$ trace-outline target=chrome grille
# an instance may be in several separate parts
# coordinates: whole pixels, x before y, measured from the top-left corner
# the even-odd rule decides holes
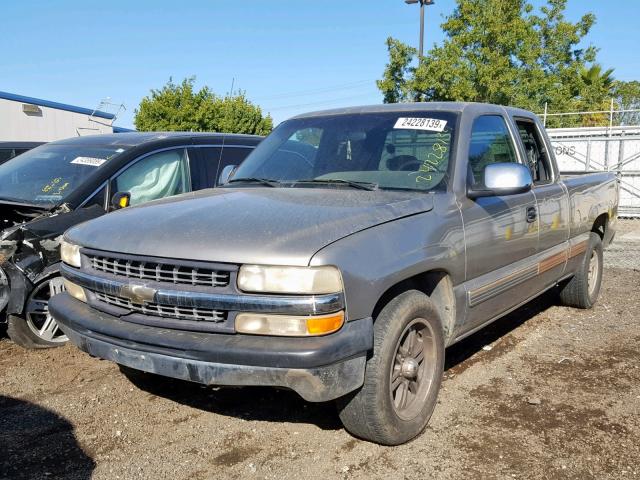
[[[91,267],[95,270],[129,278],[184,285],[212,287],[226,287],[230,280],[230,272],[208,268],[183,266],[168,263],[121,259],[102,256],[88,255]]]
[[[219,311],[205,308],[187,307],[157,304],[153,303],[139,304],[134,303],[127,299],[99,292],[94,292],[95,298],[106,304],[124,308],[133,312],[141,313],[147,315],[172,318],[183,320],[210,322],[221,322],[225,320],[226,316],[226,312]]]

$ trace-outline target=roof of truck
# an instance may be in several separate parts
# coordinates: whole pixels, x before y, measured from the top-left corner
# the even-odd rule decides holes
[[[460,113],[468,110],[478,113],[482,113],[507,112],[511,114],[531,116],[531,112],[516,108],[485,103],[467,102],[414,102],[407,103],[381,104],[340,108],[312,112],[299,115],[293,118],[302,118],[318,116],[325,116],[351,114],[379,113],[390,112],[397,112],[397,113],[429,110],[430,111],[443,111],[456,112]]]
[[[250,135],[219,133],[185,132],[128,132],[124,133],[106,134],[75,137],[51,142],[51,144],[97,145],[124,146],[138,146],[149,142],[153,142],[166,139],[185,137],[185,138],[208,137],[214,140],[219,141],[223,138],[227,140],[237,141],[260,138],[260,136]]]

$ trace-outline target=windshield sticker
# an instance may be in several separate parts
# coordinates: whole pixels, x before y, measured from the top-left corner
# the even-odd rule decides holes
[[[393,129],[401,129],[418,130],[436,132],[443,132],[447,124],[447,121],[443,120],[428,118],[423,118],[401,117],[397,121]]]
[[[71,163],[72,164],[92,166],[99,167],[105,163],[107,161],[104,159],[96,158],[79,156],[74,159]]]

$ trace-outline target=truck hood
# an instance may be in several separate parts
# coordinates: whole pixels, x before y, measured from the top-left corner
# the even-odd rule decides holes
[[[433,208],[432,194],[415,192],[367,191],[338,188],[223,188],[196,192],[113,213],[75,227],[66,234],[70,241],[93,249],[137,255],[231,263],[246,263],[296,265],[307,265],[316,252],[335,241],[362,230],[396,219],[428,211]]]

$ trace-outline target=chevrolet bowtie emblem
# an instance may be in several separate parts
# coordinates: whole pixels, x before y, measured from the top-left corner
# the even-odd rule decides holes
[[[127,285],[123,285],[120,289],[120,296],[129,299],[132,303],[143,304],[150,303],[154,301],[157,290],[143,285],[138,285],[131,284]]]

